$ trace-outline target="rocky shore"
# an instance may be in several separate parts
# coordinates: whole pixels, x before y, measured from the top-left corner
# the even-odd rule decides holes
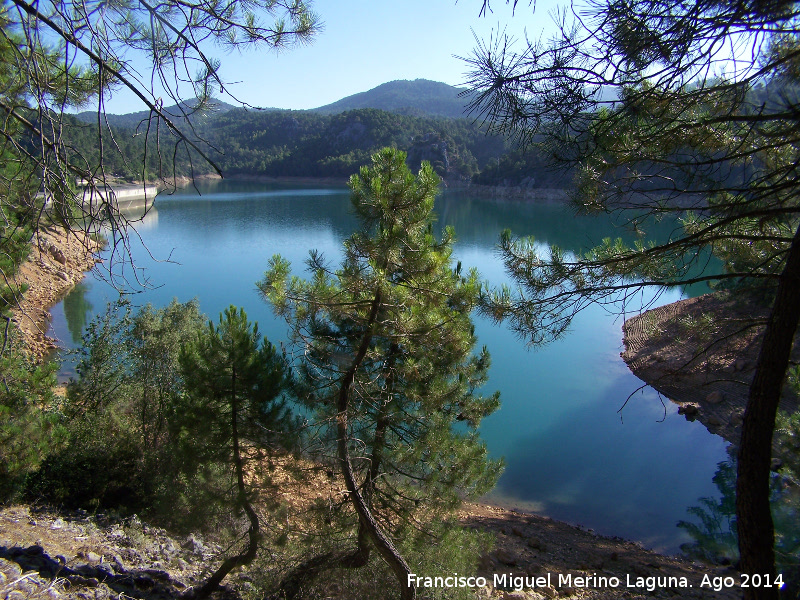
[[[224,549],[198,534],[175,537],[162,529],[148,525],[134,516],[124,519],[101,514],[91,515],[83,511],[67,513],[14,505],[0,510],[0,597],[9,600],[109,600],[113,599],[172,600],[183,598],[218,564]],[[702,584],[704,577],[733,577],[738,581],[737,573],[728,567],[709,567],[654,553],[619,538],[610,538],[543,517],[477,504],[468,504],[460,516],[465,527],[488,530],[498,537],[495,550],[482,556],[476,572],[462,574],[486,578],[486,585],[473,591],[476,599],[531,600],[562,598],[609,600],[623,597],[632,600],[677,597],[727,600],[737,598],[739,589],[724,589],[718,592]],[[215,598],[232,600],[255,598],[251,575],[244,569],[233,573]],[[355,600],[345,586],[331,582],[327,599]],[[514,591],[514,577],[540,581],[535,586]],[[437,575],[433,564],[429,576]],[[616,588],[606,584],[618,580]],[[670,584],[685,582],[687,587]]]
[[[732,295],[707,294],[659,307],[628,319],[623,326],[625,350],[621,356],[636,376],[678,405],[679,412],[691,420],[697,419],[711,431],[737,446],[739,440],[742,419],[761,341],[766,308]],[[782,396],[780,409],[789,412],[797,410],[798,399],[787,386]],[[800,345],[796,344],[793,354],[793,361],[800,360]]]
[[[51,315],[48,311],[84,277],[86,271],[92,269],[99,260],[98,253],[102,246],[89,235],[79,231],[68,232],[54,226],[42,229],[35,235],[29,257],[20,267],[14,280],[17,286],[26,285],[28,289],[12,311],[12,317],[20,334],[22,345],[35,360],[41,360],[56,348],[56,342],[46,335]]]

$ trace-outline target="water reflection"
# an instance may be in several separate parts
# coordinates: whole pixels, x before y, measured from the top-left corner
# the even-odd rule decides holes
[[[67,327],[72,343],[76,345],[80,344],[83,331],[93,311],[94,307],[87,296],[92,285],[87,279],[77,284],[64,299],[62,304]]]
[[[638,223],[636,233],[617,215],[577,216],[569,205],[524,203],[471,197],[462,190],[449,190],[437,197],[435,209],[441,223],[454,226],[458,241],[466,241],[471,246],[495,248],[498,244],[500,231],[510,229],[514,237],[533,237],[537,244],[537,252],[554,245],[572,257],[585,252],[601,244],[605,238],[620,238],[629,247],[642,238],[658,243],[665,243],[684,233],[679,219],[644,219]],[[704,250],[696,256],[686,276],[695,277],[704,270],[708,272],[721,269],[721,263]],[[696,296],[710,292],[707,284],[702,283],[681,287],[681,293],[685,296]]]
[[[158,228],[158,211],[154,205],[146,209],[143,208],[121,211],[123,216],[130,222],[137,231],[143,231]]]
[[[691,537],[691,541],[681,545],[681,551],[689,558],[715,564],[732,564],[738,560],[738,545],[735,515],[736,459],[731,446],[727,461],[719,463],[713,481],[719,493],[719,497],[700,497],[697,505],[689,507],[687,511],[692,518],[678,522],[678,527],[686,531]],[[800,490],[776,472],[772,477],[770,487],[770,499],[775,530],[776,570],[783,575],[785,586],[781,592],[781,598],[800,598],[800,512]]]
[[[508,465],[495,493],[500,499],[522,508],[530,508],[560,520],[587,525],[606,535],[618,535],[642,541],[648,547],[676,550],[679,544],[689,540],[688,535],[676,536],[675,522],[682,517],[692,498],[688,490],[705,490],[710,496],[714,491],[711,481],[714,465],[725,443],[720,439],[710,443],[701,424],[683,422],[674,405],[666,405],[667,415],[653,391],[635,395],[620,414],[616,412],[629,392],[629,374],[621,374],[605,384],[598,382],[600,402],[575,403],[572,407],[546,419],[543,428],[534,432],[508,432],[514,439],[506,456]],[[694,460],[676,463],[676,456],[691,447]],[[524,498],[536,498],[537,505],[527,506]],[[562,402],[571,403],[571,398],[564,398]]]
[[[735,562],[738,558],[737,536],[735,526],[735,495],[736,473],[735,458],[731,455],[727,461],[719,463],[717,471],[713,478],[720,497],[702,497],[698,499],[698,505],[689,507],[686,512],[694,518],[687,521],[683,520],[678,522],[678,527],[687,531],[693,540],[681,545],[681,551],[689,558],[717,564],[729,564]]]

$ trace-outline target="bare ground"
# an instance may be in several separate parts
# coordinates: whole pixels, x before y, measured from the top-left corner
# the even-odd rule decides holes
[[[0,509],[0,597],[9,600],[37,599],[112,600],[178,600],[199,583],[221,560],[223,548],[199,535],[175,537],[134,517],[124,520],[77,512],[70,513],[38,510],[23,505]],[[475,597],[515,600],[550,598],[602,599],[627,598],[631,599],[684,597],[726,600],[739,597],[737,588],[717,592],[701,586],[704,577],[739,577],[731,568],[704,566],[651,552],[623,539],[603,537],[557,521],[480,504],[468,504],[460,516],[465,527],[488,530],[497,535],[497,548],[482,557],[474,572],[462,574],[486,577],[487,586],[475,590]],[[251,577],[245,570],[232,573],[216,598],[252,597]],[[355,600],[363,597],[363,591],[354,597],[347,585],[331,581],[326,598]],[[524,591],[514,591],[512,577],[545,578]],[[589,587],[580,587],[578,577],[589,577]],[[618,588],[607,584],[616,576]],[[420,598],[430,597],[421,589]],[[677,587],[683,580],[688,587]]]

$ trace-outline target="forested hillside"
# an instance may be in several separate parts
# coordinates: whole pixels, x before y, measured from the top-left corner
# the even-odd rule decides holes
[[[182,124],[186,123],[187,117],[194,124],[207,120],[215,115],[231,110],[234,106],[218,99],[214,99],[200,110],[196,110],[197,104],[195,100],[184,102],[164,109],[165,114],[169,116],[175,121]],[[103,114],[100,121],[113,127],[121,127],[136,129],[143,125],[146,130],[146,123],[151,113],[147,110],[124,114]],[[98,122],[98,111],[83,111],[75,115],[79,121],[91,124]]]
[[[381,147],[392,146],[407,152],[410,167],[417,170],[422,160],[428,160],[439,175],[448,180],[468,180],[505,153],[505,141],[497,136],[487,135],[482,128],[468,120],[409,116],[375,109],[360,109],[334,115],[324,115],[307,111],[260,111],[234,109],[223,113],[212,115],[196,126],[196,133],[208,142],[209,154],[226,175],[298,176],[303,177],[347,177],[368,162],[370,155]],[[164,133],[140,125],[138,129],[103,126],[102,131],[105,172],[127,179],[142,179],[142,157],[145,153],[145,140],[149,140],[145,176],[149,179],[171,174],[174,160],[175,174],[182,175],[198,174],[198,167],[202,162],[193,157],[179,144],[176,152],[164,152]],[[97,126],[69,118],[65,132],[77,154],[99,163],[100,147]],[[161,136],[161,155],[155,151],[156,134]]]
[[[407,152],[409,166],[416,171],[424,159],[430,162],[437,173],[447,181],[466,181],[489,186],[517,186],[530,189],[567,187],[575,174],[568,168],[556,169],[545,152],[534,145],[522,149],[487,131],[472,119],[451,118],[461,113],[464,100],[458,96],[460,89],[437,82],[419,80],[390,82],[312,111],[239,109],[215,100],[210,109],[193,117],[192,129],[224,175],[346,178],[366,163],[373,152],[388,145]],[[210,169],[201,158],[187,152],[185,144],[168,144],[178,140],[164,128],[148,127],[147,112],[107,116],[101,129],[105,172],[129,180],[198,175]],[[86,161],[80,167],[90,169],[101,162],[96,113],[82,113],[73,117],[66,116],[66,133],[75,154]],[[785,94],[797,94],[796,90],[767,84],[751,91],[749,101],[755,111],[763,105],[767,110]],[[182,112],[191,111],[191,101],[165,110],[185,125]]]
[[[258,113],[237,109],[215,119],[213,128],[206,132],[210,142],[225,153],[218,157],[224,172],[232,174],[247,174],[331,177],[346,177],[368,161],[370,156],[376,149],[386,146],[394,146],[407,152],[410,166],[418,169],[422,160],[429,161],[440,176],[452,179],[469,179],[487,164],[490,158],[500,156],[505,148],[501,138],[486,135],[480,128],[465,120],[433,119],[407,116],[374,109],[362,109],[329,116],[301,111]]]
[[[225,175],[346,178],[366,162],[377,149],[390,145],[408,153],[408,166],[417,171],[422,161],[429,161],[439,175],[447,181],[469,181],[490,186],[520,186],[528,188],[563,188],[571,174],[552,170],[544,154],[536,148],[516,149],[499,135],[491,135],[473,119],[465,118],[464,106],[468,103],[461,88],[419,78],[413,81],[392,81],[310,111],[243,109],[213,99],[208,109],[192,115],[191,132]],[[149,126],[148,111],[123,115],[105,115],[98,136],[97,113],[87,112],[67,118],[66,135],[75,155],[87,160],[79,166],[90,169],[100,162],[101,145],[105,172],[127,180],[154,179],[196,175],[210,170],[209,165],[164,127]],[[190,129],[184,115],[193,112],[191,101],[164,109],[183,129]]]

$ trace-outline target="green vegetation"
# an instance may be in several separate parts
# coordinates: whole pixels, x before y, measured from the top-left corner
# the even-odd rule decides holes
[[[180,475],[198,485],[196,493],[205,497],[205,504],[222,503],[234,514],[244,511],[249,522],[247,547],[239,553],[226,559],[194,595],[200,600],[211,594],[232,569],[252,562],[258,551],[261,523],[254,506],[258,500],[256,493],[267,494],[270,481],[266,465],[270,456],[280,449],[285,450],[298,431],[297,424],[282,397],[290,381],[288,365],[269,342],[261,339],[256,325],[249,323],[244,310],[231,306],[220,318],[219,326],[211,323],[189,344],[181,348],[180,363],[185,389],[176,406],[170,408],[173,418],[179,450]],[[215,482],[206,475],[210,471],[219,471],[221,481]]]
[[[719,493],[719,498],[700,498],[700,505],[691,507],[688,512],[700,522],[680,521],[678,525],[690,534],[693,541],[682,545],[681,550],[689,558],[712,564],[734,564],[739,560],[738,540],[736,522],[736,489],[737,469],[735,453],[731,451],[728,460],[719,464],[713,479]],[[775,546],[777,571],[782,574],[785,585],[780,592],[783,598],[797,598],[800,593],[800,533],[797,526],[797,514],[800,509],[800,500],[794,486],[787,486],[785,478],[797,466],[798,454],[794,451],[789,459],[792,466],[786,466],[778,473],[773,473],[770,479],[769,494],[772,514],[777,531]],[[792,448],[784,446],[784,451]]]
[[[411,569],[396,544],[413,530],[412,523],[440,519],[467,497],[478,496],[492,488],[502,465],[489,459],[476,430],[480,420],[498,407],[498,393],[485,398],[478,391],[485,381],[490,359],[485,349],[474,355],[475,334],[470,315],[477,302],[481,284],[474,270],[463,276],[451,261],[454,231],[447,229],[438,242],[433,232],[433,202],[439,180],[430,165],[424,162],[417,178],[408,170],[405,153],[387,148],[373,155],[372,164],[350,179],[353,206],[362,228],[345,242],[345,260],[335,271],[315,252],[310,253],[310,280],[291,277],[289,263],[275,256],[259,288],[291,326],[291,339],[299,354],[300,399],[312,412],[316,425],[322,428],[320,455],[336,454],[336,468],[346,487],[353,512],[350,527],[357,530],[357,548],[312,557],[285,578],[281,587],[288,598],[294,597],[306,580],[329,568],[354,568],[366,565],[374,549],[391,568],[404,598],[413,598],[415,591],[407,579]]]
[[[103,220],[115,242],[127,244],[126,217],[106,198],[87,203],[76,191],[76,178],[97,192],[115,175],[127,179],[165,179],[219,169],[216,159],[231,173],[343,176],[369,160],[370,153],[386,144],[402,145],[423,174],[419,187],[401,165],[407,156],[387,151],[399,180],[385,183],[395,191],[411,195],[395,198],[398,221],[387,240],[415,245],[418,257],[396,246],[399,261],[387,281],[365,273],[367,289],[395,300],[407,298],[414,310],[394,314],[406,329],[388,331],[383,312],[393,307],[376,302],[381,328],[358,331],[358,313],[330,321],[342,335],[366,339],[344,396],[355,379],[366,385],[364,367],[378,374],[382,351],[389,367],[371,389],[364,385],[357,402],[372,404],[374,411],[354,416],[350,424],[372,428],[373,465],[368,474],[367,499],[336,517],[344,532],[358,530],[360,517],[369,514],[369,539],[396,574],[397,547],[417,565],[431,556],[446,568],[467,569],[482,542],[475,536],[432,524],[421,536],[409,520],[441,518],[466,494],[485,492],[499,473],[474,432],[481,417],[497,407],[497,397],[481,398],[475,390],[484,382],[489,357],[471,355],[474,337],[468,315],[477,300],[477,276],[461,277],[450,265],[450,232],[441,244],[430,234],[430,212],[437,181],[428,159],[442,172],[468,180],[503,144],[464,122],[434,121],[370,110],[329,117],[289,113],[217,115],[197,119],[215,91],[224,89],[218,62],[202,50],[216,44],[229,48],[264,44],[277,49],[308,40],[318,30],[318,21],[305,2],[234,2],[221,9],[215,2],[43,2],[9,1],[0,11],[0,111],[3,115],[0,155],[0,251],[4,282],[17,269],[37,228],[42,226],[43,204],[67,231]],[[260,338],[243,311],[230,308],[217,324],[204,325],[196,303],[145,309],[134,315],[123,301],[87,326],[79,356],[78,377],[61,400],[52,395],[54,366],[34,367],[19,353],[10,324],[5,328],[0,363],[4,385],[0,395],[0,492],[3,500],[24,498],[64,506],[142,513],[175,529],[207,528],[229,544],[230,555],[197,592],[199,598],[213,591],[232,569],[252,563],[261,544],[288,544],[289,536],[272,536],[261,520],[289,514],[275,499],[271,457],[292,447],[298,436],[297,419],[283,402],[291,390],[311,406],[322,392],[305,379],[292,388],[284,357]],[[102,98],[120,86],[137,95],[147,109],[137,131],[113,130],[103,117]],[[136,51],[152,60],[154,89],[148,89],[133,67]],[[84,123],[65,112],[96,100],[96,122]],[[404,271],[433,292],[414,296],[398,279]],[[2,312],[6,324],[14,290],[2,289]],[[198,99],[193,104],[179,103],[178,82]],[[438,340],[437,355],[424,354],[420,338]],[[164,111],[161,96],[178,101],[179,115]],[[321,521],[308,537],[317,542],[328,525]],[[385,577],[385,565],[372,563],[369,576]],[[297,564],[281,573],[281,585],[295,576]],[[438,536],[439,548],[427,555],[431,534]],[[213,156],[212,144],[226,149],[226,155]],[[240,151],[234,138],[254,142]],[[464,420],[465,430],[452,430],[456,419]],[[355,299],[363,292],[342,288]]]
[[[10,339],[9,309],[17,302],[24,289],[18,289],[11,282],[21,262],[27,257],[31,239],[41,214],[42,202],[35,197],[42,172],[37,170],[33,147],[35,135],[40,133],[35,124],[36,116],[29,106],[28,99],[29,91],[41,83],[43,101],[78,103],[86,101],[92,94],[91,79],[86,69],[73,68],[65,71],[57,52],[47,47],[39,47],[29,59],[36,62],[38,70],[34,73],[27,71],[23,57],[25,38],[14,26],[12,12],[5,4],[0,11],[0,111],[3,115],[0,140],[0,315],[5,321],[1,347],[4,352]]]
[[[133,129],[115,128],[109,129],[80,121],[72,115],[64,115],[62,119],[65,135],[70,149],[64,154],[68,164],[76,169],[90,171],[96,170],[102,166],[103,177],[112,177],[130,182],[137,181],[171,181],[173,176],[191,176],[193,164],[200,166],[203,172],[211,170],[211,166],[203,167],[203,159],[196,153],[179,144],[174,150],[174,160],[165,160],[162,149],[159,153],[159,145],[177,144],[179,138],[170,132],[162,132],[159,137],[146,134],[147,128],[139,132]]]
[[[473,355],[475,337],[470,317],[481,289],[476,271],[463,274],[451,262],[453,232],[447,229],[439,242],[433,232],[432,206],[439,179],[426,162],[416,178],[408,170],[404,153],[387,148],[373,157],[373,165],[351,179],[354,206],[363,228],[346,242],[346,261],[337,273],[329,272],[317,255],[312,282],[288,278],[288,265],[277,257],[261,288],[288,319],[301,355],[292,377],[288,360],[264,339],[242,310],[231,306],[216,323],[204,321],[195,302],[131,311],[128,301],[120,301],[88,325],[79,351],[78,376],[58,403],[51,395],[53,366],[41,371],[41,381],[20,380],[16,396],[2,397],[9,409],[0,414],[6,472],[0,473],[6,499],[15,496],[65,507],[135,513],[178,531],[204,530],[229,547],[228,554],[195,593],[206,598],[235,568],[251,568],[265,591],[274,589],[290,598],[310,593],[320,572],[360,569],[352,584],[366,590],[391,576],[401,580],[406,598],[414,595],[404,575],[435,560],[445,568],[469,572],[488,539],[453,525],[449,517],[462,500],[490,490],[502,465],[489,459],[476,430],[480,420],[498,407],[498,394],[481,396],[490,361],[485,349]],[[295,501],[301,506],[287,507],[288,486],[303,487],[292,462],[341,475],[348,500]],[[266,546],[272,558],[258,557]],[[298,406],[311,422],[299,419]],[[38,388],[42,397],[26,396]]]
[[[137,512],[180,531],[205,530],[230,541],[239,539],[238,515],[243,511],[248,519],[248,543],[242,551],[227,557],[197,592],[197,598],[209,595],[233,568],[250,563],[257,553],[264,505],[276,494],[267,466],[275,452],[285,453],[298,434],[297,423],[283,399],[290,382],[287,363],[248,321],[244,311],[232,307],[220,316],[220,323],[204,325],[196,303],[173,303],[158,311],[149,306],[132,316],[126,303],[117,304],[90,325],[85,335],[78,369],[79,379],[69,386],[67,399],[52,416],[64,440],[55,447],[37,446],[33,449],[46,457],[38,469],[27,463],[26,497],[72,508],[112,509],[124,513]],[[11,431],[6,437],[18,443],[3,446],[8,456],[22,454],[18,447],[26,431]]]
[[[92,191],[104,188],[110,168],[130,178],[174,175],[173,155],[191,160],[207,160],[200,141],[183,131],[189,117],[203,109],[215,88],[223,86],[218,63],[200,48],[213,41],[227,48],[265,44],[278,49],[309,40],[320,24],[307,3],[266,1],[230,4],[221,15],[215,3],[162,3],[36,2],[13,0],[0,8],[0,205],[0,312],[4,322],[0,360],[3,386],[0,392],[0,436],[2,443],[0,477],[3,501],[15,496],[23,485],[31,498],[88,506],[117,504],[132,509],[156,506],[176,468],[173,437],[167,425],[176,425],[168,410],[182,393],[175,354],[199,317],[195,306],[152,311],[133,317],[112,312],[89,328],[80,365],[80,379],[62,404],[53,397],[55,365],[37,367],[26,360],[11,324],[9,308],[24,290],[13,289],[9,281],[26,255],[36,230],[54,220],[71,232],[102,219],[117,244],[127,249],[127,220],[114,204],[98,197],[88,204],[75,190],[77,177]],[[102,100],[111,89],[125,87],[144,103],[148,118],[138,139],[116,138],[103,125]],[[178,79],[198,99],[190,106],[182,104],[179,118],[162,111],[161,95],[178,100]],[[160,81],[158,90],[148,90],[131,62],[136,51],[153,60],[153,83]],[[84,128],[66,112],[97,101],[97,124]]]
[[[501,138],[487,135],[480,127],[466,120],[409,116],[369,108],[329,116],[307,111],[254,111],[235,109],[209,115],[194,126],[197,134],[222,153],[209,151],[209,155],[226,175],[328,177],[344,179],[370,161],[370,156],[381,147],[394,146],[407,152],[410,167],[417,170],[423,160],[430,162],[441,176],[468,181],[492,159],[504,153],[504,143]],[[133,129],[113,128],[114,147],[103,154],[106,172],[129,180],[162,177],[168,174],[156,150],[154,138],[135,134]],[[67,137],[81,159],[95,165],[100,159],[97,148],[97,126],[68,117]],[[174,173],[181,175],[201,172],[201,158],[195,152],[181,148],[175,158]],[[105,129],[102,134],[110,139],[111,133]]]
[[[574,177],[574,170],[554,167],[546,152],[534,146],[524,148],[511,146],[507,151],[497,157],[492,157],[481,171],[473,176],[472,181],[477,184],[491,186],[517,186],[530,189],[537,188],[564,189],[572,185]]]
[[[177,98],[178,89],[146,90],[137,71],[129,71],[131,54],[138,51],[153,60],[153,83],[157,72],[169,73],[160,83],[182,79],[192,90],[198,101],[180,112],[184,119],[204,107],[215,86],[223,86],[216,63],[200,49],[204,42],[214,40],[227,47],[265,43],[276,49],[309,39],[318,28],[318,20],[306,3],[268,1],[230,5],[221,16],[216,5],[200,2],[184,13],[185,3],[165,2],[157,4],[53,1],[38,3],[14,0],[0,7],[0,255],[0,316],[3,322],[0,355],[3,389],[0,407],[6,461],[2,465],[3,494],[19,475],[36,466],[38,453],[30,448],[47,446],[47,438],[29,432],[36,422],[49,419],[50,399],[43,390],[53,383],[52,367],[38,368],[27,362],[15,336],[9,311],[24,291],[10,282],[27,254],[36,230],[52,221],[72,231],[103,218],[115,242],[127,249],[126,218],[113,204],[104,200],[87,203],[75,192],[76,178],[82,179],[91,191],[105,187],[110,169],[131,178],[173,175],[168,157],[175,153],[196,161],[203,153],[195,139],[185,134],[161,108],[160,95]],[[132,141],[121,135],[119,142],[102,126],[102,98],[115,87],[125,87],[139,97],[148,109],[148,119],[143,136]],[[67,110],[86,105],[97,101],[97,126],[82,129]],[[19,436],[19,446],[5,436]],[[186,76],[177,76],[183,66]],[[206,66],[197,73],[196,64]]]
[[[174,175],[216,169],[208,154],[208,146],[196,136],[188,120],[206,110],[214,92],[225,88],[218,61],[207,53],[211,47],[231,48],[266,46],[278,49],[309,41],[319,28],[319,20],[306,2],[264,0],[228,4],[223,10],[215,2],[126,2],[110,4],[97,0],[87,2],[12,0],[0,7],[0,217],[3,221],[0,241],[3,275],[8,275],[17,259],[20,235],[30,235],[47,215],[71,231],[103,219],[123,252],[127,250],[127,219],[107,194],[95,193],[91,201],[75,191],[77,179],[91,192],[103,192],[112,172],[127,178],[160,178],[169,182]],[[104,120],[103,101],[112,90],[125,89],[141,101],[147,113],[137,137],[115,136]],[[95,124],[82,128],[69,111],[96,103]],[[152,64],[152,78],[141,77],[136,54]],[[176,101],[177,115],[164,110],[162,97]],[[181,103],[181,92],[189,90],[195,101]],[[5,287],[1,291],[4,312],[9,294]]]
[[[0,502],[6,502],[14,498],[28,473],[38,468],[44,456],[55,448],[59,448],[63,442],[66,434],[56,398],[53,392],[56,382],[57,363],[36,366],[18,347],[12,338],[10,345],[0,356],[0,454]]]
[[[366,108],[370,108],[414,116],[442,117],[461,119],[466,118],[465,107],[467,100],[460,95],[467,90],[438,82],[421,79],[410,81],[394,81],[385,83],[367,91],[343,98],[333,103],[314,109],[314,111],[323,114],[333,114]]]
[[[10,310],[16,303],[21,294],[25,291],[12,283],[19,267],[28,255],[30,250],[30,240],[32,236],[32,227],[26,223],[25,215],[15,211],[10,207],[0,207],[0,235],[3,244],[3,251],[0,255],[0,315],[5,321],[6,327],[10,327]],[[8,340],[7,333],[4,339]]]
[[[62,420],[68,432],[66,445],[49,452],[41,468],[28,479],[27,493],[30,498],[41,498],[57,505],[88,508],[113,506],[121,511],[162,513],[173,526],[182,527],[203,522],[204,501],[195,498],[189,480],[183,488],[172,480],[179,466],[176,433],[179,429],[175,410],[183,392],[183,379],[178,360],[182,347],[193,342],[203,323],[195,301],[184,305],[175,302],[157,311],[149,306],[133,316],[127,303],[116,304],[89,324],[78,352],[78,380],[69,386],[66,400],[61,408]],[[182,502],[184,510],[172,513],[170,506]]]
[[[0,10],[0,312],[5,324],[0,355],[0,499],[24,496],[61,505],[143,512],[177,529],[208,527],[231,543],[231,554],[196,594],[207,597],[233,569],[256,563],[259,545],[290,545],[289,535],[266,536],[262,520],[289,513],[277,502],[272,459],[303,441],[306,456],[320,461],[345,488],[343,502],[309,506],[304,526],[311,552],[291,546],[283,556],[289,563],[269,585],[288,599],[305,594],[321,571],[360,569],[362,590],[393,576],[404,600],[416,596],[407,575],[425,559],[463,572],[482,540],[447,528],[445,521],[461,500],[490,490],[503,465],[488,458],[476,428],[498,405],[498,395],[480,395],[490,363],[486,350],[476,353],[471,313],[478,305],[536,343],[562,334],[583,305],[631,294],[648,285],[667,287],[710,281],[750,293],[771,306],[749,401],[736,468],[736,519],[742,571],[774,576],[776,559],[796,556],[797,540],[774,540],[769,468],[777,406],[800,316],[800,233],[797,78],[800,71],[800,16],[794,3],[675,3],[658,0],[611,0],[594,4],[589,19],[547,46],[531,46],[515,56],[504,46],[481,46],[475,54],[472,102],[499,133],[516,135],[524,147],[509,152],[502,138],[466,120],[414,116],[421,110],[450,115],[451,100],[434,109],[417,106],[400,93],[391,112],[362,107],[330,116],[312,112],[232,110],[203,114],[214,92],[225,88],[217,63],[202,48],[263,44],[276,49],[309,40],[319,22],[303,1],[197,2],[33,2],[10,0]],[[50,202],[50,216],[69,231],[102,218],[124,245],[126,219],[108,200],[89,207],[74,190],[76,177],[98,191],[111,176],[150,180],[222,170],[231,175],[343,177],[361,168],[349,181],[362,229],[345,242],[345,261],[335,270],[312,252],[310,281],[289,276],[289,264],[275,257],[259,288],[291,326],[297,373],[234,306],[206,326],[195,302],[138,312],[121,303],[88,326],[75,382],[61,401],[52,392],[54,367],[30,365],[17,346],[8,310],[22,292],[9,285]],[[452,264],[453,231],[435,236],[431,211],[440,177],[486,184],[552,187],[574,178],[580,210],[629,213],[632,228],[643,235],[642,216],[682,215],[685,229],[663,244],[611,240],[576,258],[555,249],[541,257],[531,240],[501,239],[506,265],[520,287],[483,296],[477,273]],[[132,130],[103,120],[102,99],[119,86],[139,96],[146,108]],[[733,465],[719,475],[724,507],[708,502],[693,512],[709,530],[731,503]],[[797,414],[778,419],[788,475],[796,478]],[[728,79],[707,76],[721,65],[717,48],[745,40],[750,48]],[[145,89],[134,67],[133,50],[153,61],[152,80],[169,88]],[[97,122],[85,123],[64,112],[96,100]],[[290,395],[314,422],[303,434],[287,402]],[[778,590],[749,588],[746,598],[777,598]],[[195,103],[179,102],[177,82],[196,96]],[[567,168],[557,176],[543,167],[551,157]],[[177,101],[178,113],[165,111],[161,96]],[[427,551],[432,536],[440,541],[436,553]],[[698,539],[711,533],[688,527]]]
[[[380,148],[393,145],[409,152],[410,167],[418,169],[422,159],[432,163],[442,175],[447,174],[458,179],[468,178],[484,164],[493,153],[502,151],[503,143],[499,138],[487,138],[481,129],[463,120],[436,120],[405,116],[372,109],[363,109],[331,116],[323,116],[312,113],[290,111],[261,114],[237,110],[231,111],[215,119],[214,134],[208,138],[218,147],[225,149],[225,156],[219,160],[230,174],[242,173],[272,175],[347,177],[361,166],[368,163],[371,155]]]
[[[165,113],[176,122],[181,123],[186,126],[200,124],[212,117],[216,113],[223,113],[236,107],[216,98],[203,103],[196,99],[185,101],[164,109]],[[99,113],[91,110],[80,112],[74,115],[75,119],[83,123],[91,125],[99,122],[109,127],[141,132],[147,128],[151,115],[150,110],[123,114]]]
[[[22,263],[28,255],[42,206],[35,193],[40,182],[41,171],[36,171],[35,160],[31,155],[31,130],[29,126],[34,115],[29,109],[27,99],[32,85],[37,82],[42,84],[41,98],[46,101],[78,103],[92,95],[91,82],[85,69],[65,69],[57,51],[40,46],[29,59],[36,62],[39,70],[30,73],[25,67],[23,59],[24,37],[13,25],[12,14],[8,6],[4,5],[0,10],[0,111],[3,115],[0,139],[0,316],[2,323],[0,346],[0,501],[7,501],[13,496],[26,474],[39,466],[46,449],[59,446],[63,433],[53,392],[57,365],[36,365],[25,354],[12,321],[11,310],[18,302],[26,287],[14,284],[13,279]]]

